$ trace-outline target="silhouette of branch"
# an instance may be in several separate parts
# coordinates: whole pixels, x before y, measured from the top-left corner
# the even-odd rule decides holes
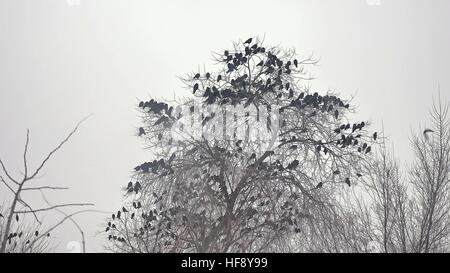
[[[41,187],[27,188],[23,188],[22,191],[37,190],[66,190],[70,188],[66,187],[55,187],[47,186],[43,186]]]
[[[29,180],[32,179],[38,174],[55,152],[57,152],[64,144],[68,142],[72,135],[75,134],[81,124],[91,116],[91,114],[80,121],[75,127],[68,135],[63,141],[61,141],[59,145],[50,152],[31,176],[26,178],[25,180]]]
[[[14,213],[18,214],[35,213],[45,211],[47,211],[62,207],[77,206],[94,206],[94,204],[90,203],[78,203],[73,204],[67,204],[57,205],[46,208],[39,209],[35,209],[28,211],[14,211]]]
[[[28,147],[29,141],[29,129],[27,129],[26,142],[24,150],[23,158],[24,166],[24,176],[26,179],[28,171],[27,162],[27,157],[26,159]]]
[[[12,177],[7,170],[2,160],[0,158],[0,163],[4,172],[8,178],[16,184],[19,185],[19,182],[18,182],[13,178]]]

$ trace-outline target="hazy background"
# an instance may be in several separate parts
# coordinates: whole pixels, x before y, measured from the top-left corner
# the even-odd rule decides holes
[[[139,120],[136,108],[137,98],[170,98],[188,95],[176,76],[211,65],[211,52],[224,50],[235,40],[257,35],[264,36],[267,44],[295,47],[301,56],[312,54],[321,60],[319,66],[313,70],[317,79],[311,85],[317,91],[336,90],[345,98],[356,96],[354,102],[358,107],[358,118],[372,120],[374,129],[380,129],[383,120],[385,129],[402,161],[407,163],[410,156],[409,137],[411,130],[426,125],[429,108],[440,84],[442,96],[450,98],[450,0],[325,0],[229,1],[47,0],[0,0],[0,156],[16,176],[22,168],[22,151],[27,127],[31,130],[30,159],[33,167],[67,134],[79,120],[89,114],[94,114],[48,165],[37,183],[71,187],[69,191],[49,195],[52,202],[94,202],[97,209],[113,212],[121,207],[121,187],[127,184],[134,166],[151,158],[151,152],[142,150],[143,144],[135,135]],[[86,231],[88,251],[102,251],[105,238],[99,234],[105,214],[87,214],[75,217]],[[73,225],[68,223],[53,234],[55,242],[60,242],[56,251],[67,251],[67,242],[79,240],[79,234]],[[7,195],[6,188],[0,185],[0,205]],[[57,214],[47,222],[56,221]],[[38,208],[42,204],[33,199]]]

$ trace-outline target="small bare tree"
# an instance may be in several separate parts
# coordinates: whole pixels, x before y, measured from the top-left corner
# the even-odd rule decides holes
[[[75,127],[64,140],[63,140],[45,157],[34,171],[29,170],[27,154],[30,140],[29,133],[27,129],[26,140],[23,155],[23,172],[22,177],[18,178],[13,177],[3,161],[0,158],[0,165],[3,171],[3,175],[0,175],[0,182],[12,193],[11,204],[0,207],[0,253],[11,252],[42,252],[48,250],[49,243],[46,241],[52,231],[68,220],[74,221],[73,216],[89,210],[83,210],[68,214],[60,210],[60,208],[69,207],[94,206],[90,203],[68,203],[51,205],[43,194],[44,199],[48,206],[43,208],[35,208],[26,201],[21,195],[25,192],[43,192],[49,190],[64,190],[68,188],[64,187],[56,187],[47,185],[43,186],[29,186],[39,175],[42,170],[55,153],[61,149],[77,131],[79,126],[85,119],[82,119]],[[56,210],[64,214],[64,218],[55,224],[49,227],[43,227],[41,214]],[[27,225],[24,221],[18,222],[26,215],[32,215],[35,223]]]
[[[440,97],[438,102],[433,104],[431,113],[432,123],[432,127],[424,130],[423,133],[413,136],[412,142],[414,151],[416,158],[411,170],[411,181],[414,191],[412,206],[414,218],[416,228],[413,231],[413,238],[414,242],[413,249],[416,252],[440,252],[449,251],[450,227],[450,120],[448,115],[449,107],[448,103],[443,105],[442,99]]]

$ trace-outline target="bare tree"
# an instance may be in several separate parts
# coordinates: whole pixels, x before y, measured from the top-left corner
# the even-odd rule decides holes
[[[43,227],[41,214],[62,208],[69,207],[94,206],[89,203],[67,203],[52,205],[46,200],[49,206],[41,208],[35,208],[26,201],[21,195],[25,192],[41,192],[51,190],[65,190],[68,188],[51,186],[47,185],[43,186],[32,186],[32,182],[37,178],[47,163],[57,151],[61,149],[77,131],[79,126],[85,119],[82,119],[68,135],[65,139],[60,142],[53,150],[49,152],[34,171],[29,170],[27,154],[30,140],[28,129],[27,132],[23,155],[23,170],[22,177],[18,178],[13,177],[3,161],[0,158],[0,164],[4,174],[0,176],[0,180],[12,195],[12,199],[11,203],[2,207],[0,218],[0,253],[11,252],[38,252],[45,251],[49,244],[45,241],[50,236],[50,232],[57,228],[67,220],[73,220],[71,217],[87,210],[84,210],[69,214],[65,214],[64,218],[57,223],[49,227]],[[34,223],[30,225],[23,223],[19,225],[17,223],[26,215],[32,215],[34,218]]]
[[[414,219],[417,228],[413,230],[413,239],[414,241],[413,250],[417,252],[441,252],[449,250],[450,220],[450,154],[450,120],[448,116],[449,105],[442,102],[440,97],[438,102],[433,104],[431,113],[432,127],[424,130],[421,134],[414,135],[412,141],[415,157],[415,161],[411,169],[411,175],[410,177],[414,192],[412,199]]]
[[[105,229],[113,251],[126,252],[254,252],[292,250],[293,235],[305,232],[304,226],[334,225],[334,221],[327,223],[321,222],[323,213],[347,219],[354,217],[338,208],[339,191],[347,189],[360,178],[361,164],[369,155],[374,138],[366,132],[367,122],[349,122],[350,105],[335,94],[312,92],[306,83],[312,78],[304,67],[317,63],[311,58],[297,60],[294,50],[285,50],[275,47],[266,49],[260,42],[250,39],[235,44],[233,49],[214,55],[220,68],[217,73],[192,73],[181,79],[196,97],[192,100],[177,102],[173,106],[153,100],[138,103],[143,115],[144,126],[138,130],[157,159],[137,166],[134,178],[125,188],[125,205],[109,219]],[[310,228],[307,232],[313,233],[316,229]],[[343,239],[351,234],[342,234]]]

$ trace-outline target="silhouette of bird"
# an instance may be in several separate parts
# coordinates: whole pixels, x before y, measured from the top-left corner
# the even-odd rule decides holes
[[[335,110],[334,116],[336,120],[338,118],[339,112],[338,110]]]
[[[295,67],[298,67],[298,62],[296,58],[293,62],[294,62]]]
[[[195,74],[194,79],[199,79],[200,75],[200,73],[196,73],[198,74]]]
[[[193,91],[194,95],[195,93],[198,89],[199,87],[198,83],[196,83],[193,87]]]
[[[3,214],[0,213],[0,218],[4,218]]]
[[[39,234],[39,232],[37,231],[35,231],[35,236],[38,236]]]
[[[373,138],[376,142],[377,138],[377,133],[376,131],[373,135]]]
[[[255,153],[251,153],[253,154],[249,157],[249,161],[255,159],[256,159],[256,154]]]
[[[335,175],[339,175],[340,173],[340,171],[338,170],[336,170],[332,173]]]
[[[115,220],[115,214],[112,214],[112,219]]]
[[[121,211],[118,211],[117,214],[117,219],[120,219],[121,215]]]
[[[210,73],[208,73],[210,72],[206,73],[205,77],[206,75],[206,79],[209,79],[210,77]]]
[[[371,147],[368,147],[366,150],[366,154],[370,153],[371,149]]]
[[[108,232],[110,229],[110,227],[106,227],[105,232]]]
[[[431,133],[435,132],[434,131],[430,129],[425,129],[423,133],[423,134],[427,141],[429,138],[428,134]]]
[[[316,189],[319,189],[323,187],[323,182],[319,182],[316,187]]]
[[[356,174],[358,177],[362,177],[362,174],[358,173]]]
[[[351,185],[350,178],[346,178],[345,181],[345,182],[350,188]]]
[[[264,63],[264,61],[263,60],[259,62],[256,66],[259,67],[257,66],[262,66]]]
[[[252,38],[247,39],[244,43],[245,44],[250,44],[252,42]]]
[[[133,184],[131,181],[130,181],[127,186],[127,190],[128,189],[132,188]]]
[[[123,213],[127,213],[129,211],[124,207],[122,207],[122,209]]]
[[[131,219],[133,219],[135,215],[135,213],[132,213],[131,215]]]
[[[288,163],[287,169],[288,169],[292,170],[297,168],[299,164],[299,161],[297,160],[292,161],[289,165]]]
[[[218,82],[222,80],[222,76],[220,75],[218,75],[217,78],[217,82]]]
[[[289,98],[292,98],[294,94],[294,92],[291,88],[291,90],[289,90]]]
[[[139,137],[146,134],[146,133],[143,127],[140,127],[139,130],[139,134],[138,135]]]
[[[16,213],[16,221],[18,222],[19,221],[19,217]]]

